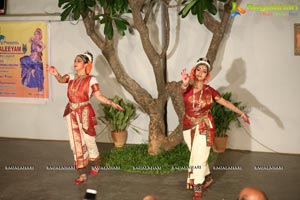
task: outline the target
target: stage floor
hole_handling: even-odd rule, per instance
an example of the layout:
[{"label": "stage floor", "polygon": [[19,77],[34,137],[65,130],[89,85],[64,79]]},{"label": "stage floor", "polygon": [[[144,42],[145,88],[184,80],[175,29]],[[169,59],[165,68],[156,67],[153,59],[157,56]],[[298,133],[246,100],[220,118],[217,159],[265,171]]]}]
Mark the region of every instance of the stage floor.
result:
[{"label": "stage floor", "polygon": [[[161,200],[188,200],[192,199],[193,191],[185,189],[186,171],[182,171],[170,174],[162,175],[151,175],[130,173],[117,170],[102,170],[98,176],[92,177],[85,183],[79,186],[73,184],[73,180],[77,177],[77,173],[72,168],[73,160],[71,151],[67,142],[9,139],[1,138],[0,143],[1,155],[0,172],[1,176],[0,181],[0,186],[1,190],[0,197],[1,200],[8,200],[12,199],[23,200],[33,199],[38,200],[56,200],[60,199],[69,200],[82,200],[87,188],[97,190],[97,200],[142,200],[144,196],[151,194],[156,196]],[[298,200],[300,195],[300,155],[285,155],[281,154],[226,150],[226,153],[218,154],[218,158],[211,170],[214,177],[215,183],[208,191],[204,193],[203,199],[208,200],[235,200],[238,196],[240,190],[246,186],[254,186],[263,190],[267,195],[270,200]],[[97,143],[100,153],[106,152],[113,148],[113,144],[101,143]]]}]

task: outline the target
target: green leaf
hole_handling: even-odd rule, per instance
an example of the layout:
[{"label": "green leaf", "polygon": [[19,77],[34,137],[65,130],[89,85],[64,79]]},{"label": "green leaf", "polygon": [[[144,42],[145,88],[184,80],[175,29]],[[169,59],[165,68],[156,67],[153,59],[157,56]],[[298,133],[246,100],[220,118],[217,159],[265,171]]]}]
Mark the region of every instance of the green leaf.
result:
[{"label": "green leaf", "polygon": [[74,16],[73,14],[74,20],[78,20],[80,17],[80,12],[79,8],[75,8],[77,9],[73,9],[73,12]]},{"label": "green leaf", "polygon": [[120,17],[115,18],[117,19],[123,23],[128,26],[130,25],[128,21],[127,20]]},{"label": "green leaf", "polygon": [[196,15],[198,11],[198,6],[199,2],[196,3],[198,4],[194,4],[196,5],[192,7],[191,10],[192,15]]},{"label": "green leaf", "polygon": [[203,17],[204,12],[203,11],[198,13],[197,14],[197,18],[200,24],[203,24],[204,20],[204,15]]},{"label": "green leaf", "polygon": [[62,12],[61,17],[61,21],[67,20],[66,19],[69,15],[72,9],[72,7],[70,7],[66,9]]},{"label": "green leaf", "polygon": [[123,20],[119,18],[120,19],[116,18],[114,20],[117,28],[121,35],[124,36],[125,34],[125,30],[127,30],[127,26],[129,23],[125,20]]},{"label": "green leaf", "polygon": [[64,4],[68,2],[69,2],[69,3],[73,1],[71,0],[59,0],[58,5],[58,7],[60,7]]},{"label": "green leaf", "polygon": [[86,6],[84,2],[80,1],[78,5],[78,9],[79,13],[83,13],[87,7]]},{"label": "green leaf", "polygon": [[116,27],[120,30],[118,31],[123,31],[127,29],[126,23],[125,25],[122,21],[115,19],[115,21]]},{"label": "green leaf", "polygon": [[88,7],[94,7],[96,5],[96,1],[94,0],[86,0],[85,2]]},{"label": "green leaf", "polygon": [[179,13],[179,15],[182,15],[182,18],[186,17],[191,9],[197,2],[197,0],[193,0],[185,6]]},{"label": "green leaf", "polygon": [[208,10],[211,14],[216,15],[217,13],[217,9],[214,4],[208,4],[207,9],[208,7]]},{"label": "green leaf", "polygon": [[109,38],[107,39],[112,40],[114,32],[113,29],[112,21],[107,21],[109,22],[105,23],[104,34]]},{"label": "green leaf", "polygon": [[65,3],[65,7],[64,5],[62,9],[66,9],[68,7],[72,7],[72,4],[71,3],[67,3],[66,5]]},{"label": "green leaf", "polygon": [[199,12],[197,14],[201,13],[202,16],[205,9],[206,10],[208,6],[208,4],[207,0],[200,0],[199,5],[198,3],[199,7]]},{"label": "green leaf", "polygon": [[115,2],[116,8],[117,10],[121,10],[124,4],[124,1],[122,0],[116,0]]},{"label": "green leaf", "polygon": [[101,6],[103,7],[107,7],[107,0],[98,0]]}]

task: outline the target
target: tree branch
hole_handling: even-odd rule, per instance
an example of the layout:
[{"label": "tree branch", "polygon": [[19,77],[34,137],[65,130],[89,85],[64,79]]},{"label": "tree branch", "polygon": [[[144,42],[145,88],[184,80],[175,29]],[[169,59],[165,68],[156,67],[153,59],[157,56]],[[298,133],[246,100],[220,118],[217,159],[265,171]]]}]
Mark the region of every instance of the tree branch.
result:
[{"label": "tree branch", "polygon": [[173,104],[173,106],[177,115],[179,119],[180,124],[181,123],[184,115],[185,110],[183,104],[184,106],[182,95],[180,88],[182,83],[182,81],[177,81],[179,82],[171,81],[173,82],[168,82],[166,86],[166,92],[167,96],[170,96]]},{"label": "tree branch", "polygon": [[[165,18],[165,22],[166,22],[164,25],[164,46],[160,55],[161,60],[163,58],[164,58],[168,49],[170,41],[170,22],[169,15],[168,4],[164,5],[163,6],[163,11],[164,9],[163,13]],[[169,1],[167,0],[164,1],[167,3],[169,3]]]},{"label": "tree branch", "polygon": [[224,13],[222,17],[221,18],[221,28],[225,28],[223,27],[227,28],[226,27],[230,18],[232,3],[233,0],[231,0],[227,2],[224,6]]},{"label": "tree branch", "polygon": [[217,30],[218,30],[221,23],[216,20],[211,14],[206,11],[204,13],[204,23],[205,27],[213,33],[217,32]]},{"label": "tree branch", "polygon": [[[208,51],[206,57],[211,61],[209,62],[214,63],[215,60],[218,52],[219,47],[224,36],[228,23],[230,16],[231,4],[232,0],[231,0],[228,2],[224,5],[224,13],[222,17],[221,18],[221,22],[220,24],[218,21],[219,27],[216,28],[218,29],[210,27],[212,28],[210,29],[213,30],[213,35]],[[208,21],[210,20],[209,18]]]},{"label": "tree branch", "polygon": [[133,97],[138,104],[142,106],[146,113],[149,113],[149,109],[148,106],[152,100],[151,95],[134,80],[130,77],[122,67],[116,53],[113,40],[108,40],[105,36],[105,38],[100,34],[102,33],[97,34],[95,30],[95,23],[93,14],[89,15],[85,14],[87,15],[82,15],[83,20],[87,33],[92,40],[101,50],[103,55],[106,59],[110,65],[117,79],[121,84]]},{"label": "tree branch", "polygon": [[161,65],[161,60],[159,55],[156,51],[151,42],[149,36],[149,31],[142,17],[140,10],[143,2],[139,0],[128,0],[129,4],[131,8],[134,22],[135,26],[138,31],[140,35],[141,43],[142,41],[143,48],[149,60],[152,65],[155,76],[156,81],[156,85],[158,93],[158,95],[161,95],[164,91],[165,80],[164,79],[163,73],[161,73],[162,68]]},{"label": "tree branch", "polygon": [[164,142],[163,140],[162,146],[165,151],[168,151],[174,148],[183,141],[182,126],[182,124],[180,124],[174,129],[176,130],[173,130],[171,134],[170,133],[167,138],[166,136]]},{"label": "tree branch", "polygon": [[153,8],[153,4],[154,6],[155,1],[150,1],[149,5],[146,12],[144,19],[144,23],[147,24],[148,21]]},{"label": "tree branch", "polygon": [[90,17],[89,14],[82,14],[83,21],[86,29],[87,34],[98,47],[99,47],[102,51],[105,47],[104,37],[99,31],[97,35],[95,28],[95,22],[94,18],[95,14],[94,12],[90,12]]},{"label": "tree branch", "polygon": [[114,43],[112,40],[108,40],[108,41],[104,50],[102,50],[103,55],[106,59],[110,65],[118,81],[133,97],[138,104],[141,105],[145,112],[149,114],[150,110],[149,111],[149,106],[153,101],[153,100],[152,96],[133,79],[130,77],[121,65],[116,52],[114,48]]}]

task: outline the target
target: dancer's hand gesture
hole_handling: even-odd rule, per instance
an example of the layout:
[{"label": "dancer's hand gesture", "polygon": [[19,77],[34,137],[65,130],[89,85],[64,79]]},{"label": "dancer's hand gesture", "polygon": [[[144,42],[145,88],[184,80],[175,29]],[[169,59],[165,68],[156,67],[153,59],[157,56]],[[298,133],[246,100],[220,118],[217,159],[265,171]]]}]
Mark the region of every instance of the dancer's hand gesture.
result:
[{"label": "dancer's hand gesture", "polygon": [[248,124],[250,124],[250,121],[247,115],[243,113],[241,116],[245,123],[246,122]]},{"label": "dancer's hand gesture", "polygon": [[49,73],[55,76],[59,75],[58,74],[58,72],[54,66],[49,66],[47,63],[46,68],[46,70],[50,72]]},{"label": "dancer's hand gesture", "polygon": [[182,80],[183,86],[183,87],[187,87],[189,85],[189,81],[190,79],[186,71],[186,68],[184,68],[181,73]]}]

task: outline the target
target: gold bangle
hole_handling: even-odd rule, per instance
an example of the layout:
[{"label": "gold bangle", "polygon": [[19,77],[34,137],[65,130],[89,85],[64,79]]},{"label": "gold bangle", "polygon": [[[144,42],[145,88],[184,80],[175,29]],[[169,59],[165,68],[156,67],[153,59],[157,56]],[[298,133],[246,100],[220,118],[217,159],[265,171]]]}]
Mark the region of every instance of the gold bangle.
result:
[{"label": "gold bangle", "polygon": [[59,78],[63,77],[58,73],[58,74],[54,76],[58,78]]}]

